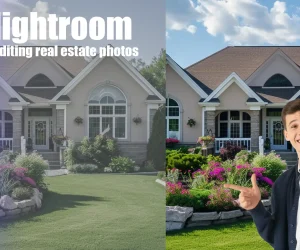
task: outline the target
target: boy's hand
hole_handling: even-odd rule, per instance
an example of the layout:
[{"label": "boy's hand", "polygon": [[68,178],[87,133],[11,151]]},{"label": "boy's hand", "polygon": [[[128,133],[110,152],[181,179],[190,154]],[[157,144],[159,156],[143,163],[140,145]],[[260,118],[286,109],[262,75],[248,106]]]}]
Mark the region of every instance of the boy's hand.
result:
[{"label": "boy's hand", "polygon": [[247,210],[251,210],[251,209],[255,208],[261,199],[261,194],[256,182],[256,175],[254,174],[252,174],[251,179],[252,184],[252,188],[245,187],[231,184],[224,184],[225,189],[226,188],[230,188],[235,190],[240,191],[239,198],[240,207],[241,207]]}]

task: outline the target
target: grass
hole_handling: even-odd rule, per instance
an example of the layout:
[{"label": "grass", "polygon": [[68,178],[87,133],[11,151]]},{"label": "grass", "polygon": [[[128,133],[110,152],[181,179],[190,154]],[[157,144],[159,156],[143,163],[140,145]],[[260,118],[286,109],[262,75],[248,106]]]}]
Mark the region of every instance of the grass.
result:
[{"label": "grass", "polygon": [[246,250],[257,250],[255,249],[264,250],[269,250],[274,249],[260,237],[253,221],[247,221],[234,224],[218,226],[213,226],[205,228],[201,230],[194,230],[188,229],[175,232],[171,232],[167,234],[166,243],[166,250],[197,250],[199,249],[212,250],[218,249],[219,250]]},{"label": "grass", "polygon": [[157,250],[165,249],[165,191],[163,186],[155,182],[156,177],[152,176],[114,175],[105,174],[101,175],[71,175],[55,177],[49,177],[45,180],[49,185],[49,192],[44,197],[42,209],[35,213],[11,222],[1,222],[0,229],[0,249],[15,250],[55,250],[59,249],[70,250],[83,249],[88,250],[92,249],[111,250],[126,249],[134,250],[153,249]]}]

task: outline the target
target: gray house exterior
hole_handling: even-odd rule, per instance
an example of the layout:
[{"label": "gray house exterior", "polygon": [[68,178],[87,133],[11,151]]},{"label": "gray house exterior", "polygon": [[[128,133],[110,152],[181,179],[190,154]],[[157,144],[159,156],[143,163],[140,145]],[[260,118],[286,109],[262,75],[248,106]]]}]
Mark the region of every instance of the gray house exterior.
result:
[{"label": "gray house exterior", "polygon": [[[0,63],[0,147],[15,151],[20,151],[22,135],[26,139],[31,138],[33,149],[42,152],[52,151],[51,139],[52,135],[64,135],[76,142],[80,142],[85,136],[93,137],[109,128],[108,134],[117,140],[123,155],[129,156],[139,163],[145,160],[147,143],[152,129],[152,119],[159,106],[165,103],[165,98],[123,57],[95,57],[89,62],[82,57],[34,57],[29,59],[12,57],[8,58],[2,57]],[[136,125],[133,121],[133,117],[142,117],[142,122]],[[74,121],[76,117],[83,118],[83,123],[79,124]]]}]

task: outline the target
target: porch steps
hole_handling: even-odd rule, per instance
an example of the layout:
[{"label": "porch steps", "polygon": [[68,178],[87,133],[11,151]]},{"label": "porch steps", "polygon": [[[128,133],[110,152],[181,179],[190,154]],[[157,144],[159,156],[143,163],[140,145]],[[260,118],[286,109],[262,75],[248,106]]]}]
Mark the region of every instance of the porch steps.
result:
[{"label": "porch steps", "polygon": [[286,161],[287,165],[287,169],[288,169],[296,165],[298,160],[298,157],[296,152],[277,152],[277,154],[279,154],[281,158],[282,159]]},{"label": "porch steps", "polygon": [[43,158],[49,162],[49,167],[51,170],[54,169],[59,169],[61,168],[60,163],[59,153],[57,152],[38,152]]}]

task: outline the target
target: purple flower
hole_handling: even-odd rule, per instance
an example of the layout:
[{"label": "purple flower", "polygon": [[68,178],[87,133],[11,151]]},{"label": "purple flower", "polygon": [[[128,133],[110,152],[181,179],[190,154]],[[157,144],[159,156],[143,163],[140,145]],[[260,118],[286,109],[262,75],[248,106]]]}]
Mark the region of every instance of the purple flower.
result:
[{"label": "purple flower", "polygon": [[22,180],[26,182],[31,185],[31,186],[36,187],[36,183],[35,182],[32,178],[28,177],[24,177]]},{"label": "purple flower", "polygon": [[273,181],[267,177],[262,176],[261,178],[260,176],[260,180],[265,182],[266,183],[271,186],[273,186]]}]

